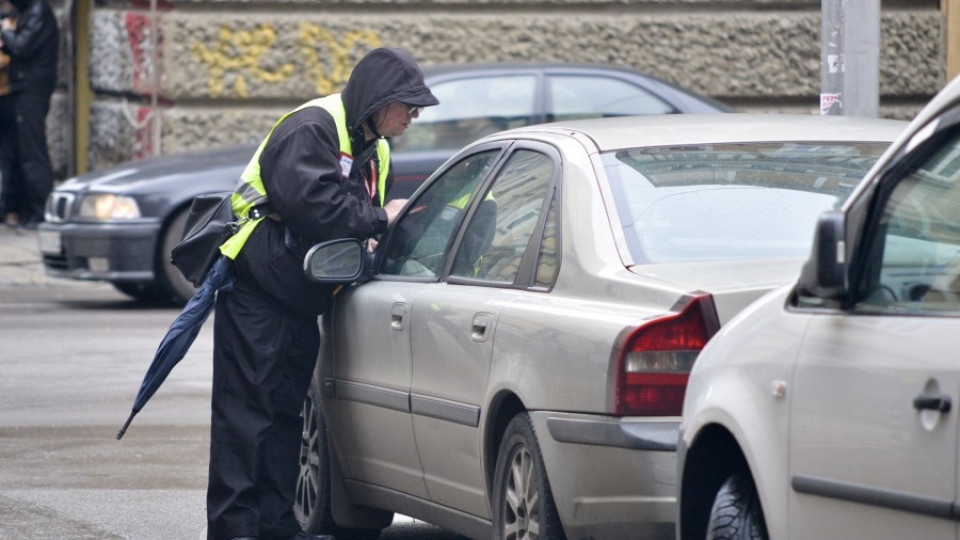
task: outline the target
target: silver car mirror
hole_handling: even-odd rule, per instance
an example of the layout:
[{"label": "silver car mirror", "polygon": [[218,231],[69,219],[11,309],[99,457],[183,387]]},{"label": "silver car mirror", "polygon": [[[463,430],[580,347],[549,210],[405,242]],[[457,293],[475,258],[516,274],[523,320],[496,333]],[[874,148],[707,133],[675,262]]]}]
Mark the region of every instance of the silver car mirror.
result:
[{"label": "silver car mirror", "polygon": [[323,283],[351,283],[358,280],[363,274],[366,267],[365,260],[366,250],[358,240],[352,239],[339,239],[318,244],[312,247],[305,256],[304,269],[307,278],[313,281]]}]

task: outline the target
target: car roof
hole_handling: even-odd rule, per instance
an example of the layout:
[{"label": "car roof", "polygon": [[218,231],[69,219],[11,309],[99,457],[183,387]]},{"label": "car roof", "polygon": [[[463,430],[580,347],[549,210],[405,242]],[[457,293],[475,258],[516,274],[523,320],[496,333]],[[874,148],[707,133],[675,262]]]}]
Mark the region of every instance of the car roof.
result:
[{"label": "car roof", "polygon": [[516,71],[539,71],[543,70],[550,71],[617,72],[654,79],[657,78],[648,74],[625,67],[603,64],[544,62],[507,62],[505,63],[478,63],[456,64],[440,64],[423,66],[422,70],[425,76],[430,77],[449,74],[461,74]]},{"label": "car roof", "polygon": [[625,148],[638,147],[768,141],[832,141],[891,142],[908,126],[905,121],[841,116],[825,116],[771,113],[760,114],[746,113],[718,114],[680,114],[588,119],[523,127],[506,132],[513,136],[537,132],[567,133],[576,132],[593,140],[600,152]]}]

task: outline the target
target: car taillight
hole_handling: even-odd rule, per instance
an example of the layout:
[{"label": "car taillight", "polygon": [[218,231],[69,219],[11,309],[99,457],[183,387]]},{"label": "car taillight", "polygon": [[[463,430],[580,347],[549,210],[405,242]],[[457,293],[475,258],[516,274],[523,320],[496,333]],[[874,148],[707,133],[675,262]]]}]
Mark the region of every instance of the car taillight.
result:
[{"label": "car taillight", "polygon": [[615,414],[646,416],[676,416],[681,414],[684,396],[690,371],[699,352],[720,327],[712,297],[706,294],[684,298],[674,309],[676,313],[651,320],[634,329],[623,342],[623,346],[616,355],[617,360],[613,393],[613,410]]}]

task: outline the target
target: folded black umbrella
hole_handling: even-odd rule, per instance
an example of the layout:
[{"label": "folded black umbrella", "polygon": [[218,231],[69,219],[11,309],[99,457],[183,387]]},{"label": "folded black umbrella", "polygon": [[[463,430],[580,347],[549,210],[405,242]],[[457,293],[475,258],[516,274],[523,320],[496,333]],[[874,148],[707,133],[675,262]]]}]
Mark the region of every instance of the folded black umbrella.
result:
[{"label": "folded black umbrella", "polygon": [[127,420],[115,438],[121,439],[134,417],[154,394],[175,366],[184,356],[194,341],[213,308],[217,290],[229,290],[234,281],[230,259],[222,255],[213,265],[194,295],[173,322],[158,347],[153,360],[146,373]]}]

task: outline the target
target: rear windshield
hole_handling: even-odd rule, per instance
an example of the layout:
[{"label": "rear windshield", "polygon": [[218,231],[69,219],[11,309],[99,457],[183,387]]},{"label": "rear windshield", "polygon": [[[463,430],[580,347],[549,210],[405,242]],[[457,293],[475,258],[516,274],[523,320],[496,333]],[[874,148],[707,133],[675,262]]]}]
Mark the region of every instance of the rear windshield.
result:
[{"label": "rear windshield", "polygon": [[823,211],[839,207],[887,147],[887,143],[827,142],[777,142],[725,144],[630,149],[607,153],[603,159],[631,256],[637,264],[800,257],[808,255],[816,219]]}]

